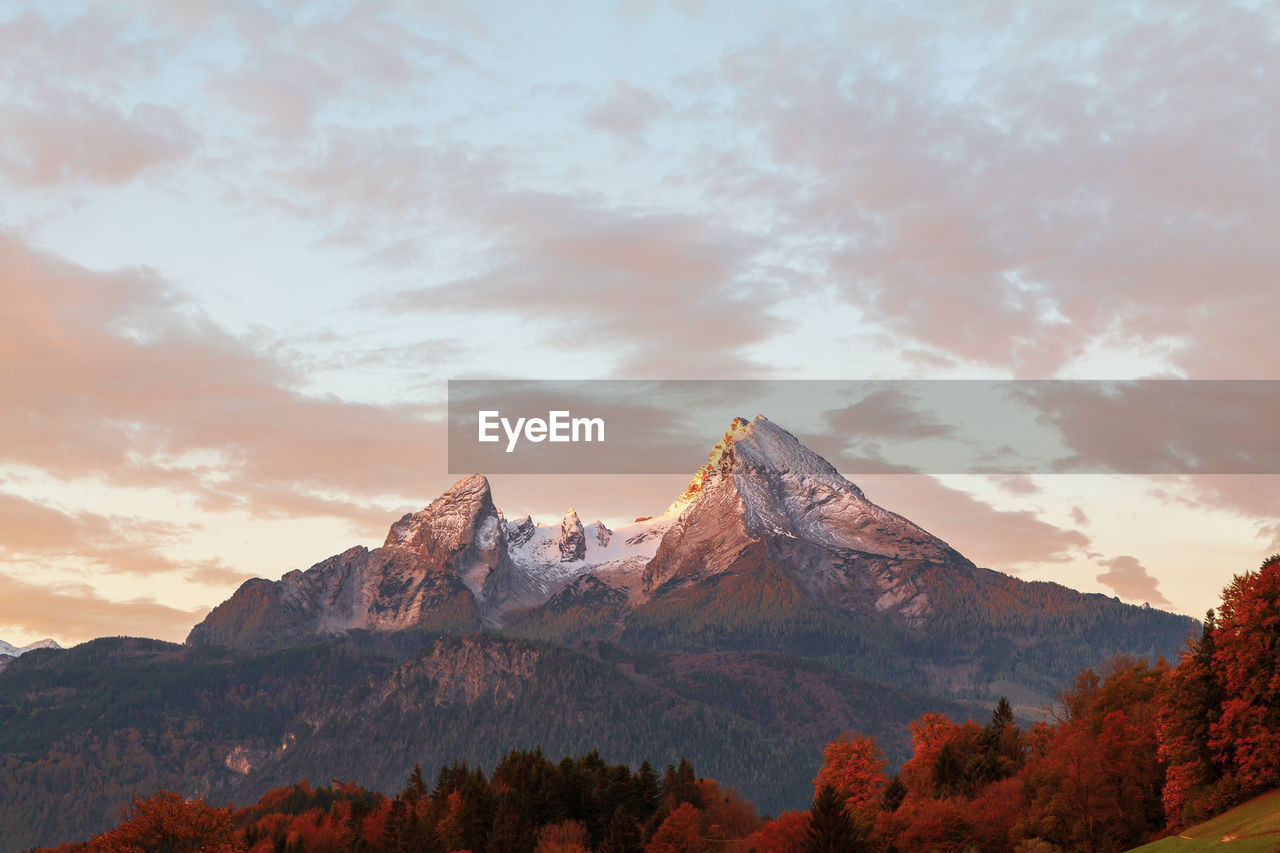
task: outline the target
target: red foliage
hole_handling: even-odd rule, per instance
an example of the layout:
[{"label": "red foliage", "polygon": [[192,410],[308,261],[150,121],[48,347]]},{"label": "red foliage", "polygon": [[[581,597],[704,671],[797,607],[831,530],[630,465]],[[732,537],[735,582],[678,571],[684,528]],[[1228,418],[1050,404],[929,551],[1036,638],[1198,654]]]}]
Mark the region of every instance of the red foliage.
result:
[{"label": "red foliage", "polygon": [[877,806],[887,780],[884,771],[887,764],[871,737],[861,735],[851,736],[841,736],[826,746],[823,753],[823,763],[813,782],[815,793],[828,786],[832,787],[839,796],[845,798],[847,809],[858,810]]},{"label": "red foliage", "polygon": [[669,815],[654,834],[646,848],[646,853],[700,853],[704,848],[700,835],[700,811],[689,803],[684,803]]},{"label": "red foliage", "polygon": [[1248,792],[1280,785],[1280,555],[1268,559],[1257,571],[1237,576],[1224,592],[1214,639],[1213,665],[1225,696],[1219,717],[1210,728],[1210,744],[1215,760]]},{"label": "red foliage", "polygon": [[759,853],[792,853],[800,848],[801,843],[807,833],[809,822],[809,811],[789,811],[782,814],[774,820],[770,821],[749,837],[749,843]]},{"label": "red foliage", "polygon": [[234,838],[231,808],[214,808],[201,799],[186,801],[178,794],[161,790],[145,799],[135,797],[130,807],[119,814],[123,822],[116,828],[92,838],[86,848],[93,853],[122,853],[136,851],[163,850],[173,853],[204,851],[208,853],[240,853],[245,847]]}]

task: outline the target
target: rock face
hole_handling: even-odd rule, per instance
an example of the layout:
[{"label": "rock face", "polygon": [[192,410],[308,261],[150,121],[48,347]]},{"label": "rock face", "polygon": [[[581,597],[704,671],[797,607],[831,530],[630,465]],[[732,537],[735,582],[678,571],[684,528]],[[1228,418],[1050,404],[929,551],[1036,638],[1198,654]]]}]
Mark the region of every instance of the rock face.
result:
[{"label": "rock face", "polygon": [[586,552],[586,539],[583,526],[576,512],[571,507],[562,521],[559,542],[559,549],[562,562],[566,562],[584,559]]},{"label": "rock face", "polygon": [[840,475],[836,469],[780,427],[760,416],[751,421],[737,418],[668,513],[679,513],[644,573],[644,591],[654,593],[660,586],[700,580],[724,571],[739,561],[751,543],[769,540],[786,542],[791,573],[811,592],[831,601],[851,602],[873,592],[876,610],[899,609],[911,621],[919,621],[931,610],[927,592],[913,580],[913,571],[924,564],[972,567],[972,563],[942,541],[906,519],[869,501],[858,487]]},{"label": "rock face", "polygon": [[258,579],[248,581],[227,601],[215,608],[191,633],[187,641],[194,645],[267,646],[291,644],[316,635],[335,634],[355,629],[382,631],[417,629],[442,632],[475,630],[481,623],[480,604],[486,582],[508,564],[501,517],[492,502],[487,479],[478,475],[462,480],[420,512],[408,514],[392,525],[383,546],[372,550],[358,546],[303,571],[293,570],[275,582]]}]

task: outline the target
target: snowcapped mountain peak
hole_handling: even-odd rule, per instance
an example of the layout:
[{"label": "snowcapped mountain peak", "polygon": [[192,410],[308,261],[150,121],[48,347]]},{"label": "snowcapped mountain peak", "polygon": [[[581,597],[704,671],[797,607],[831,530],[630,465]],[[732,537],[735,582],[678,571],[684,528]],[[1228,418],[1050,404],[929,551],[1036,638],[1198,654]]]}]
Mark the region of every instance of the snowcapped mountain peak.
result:
[{"label": "snowcapped mountain peak", "polygon": [[59,649],[63,648],[57,642],[50,638],[46,638],[31,643],[21,647],[16,647],[11,644],[4,641],[0,640],[0,655],[6,655],[12,657],[18,657],[28,652],[38,649]]},{"label": "snowcapped mountain peak", "polygon": [[950,547],[909,521],[870,502],[860,488],[841,475],[836,468],[781,427],[761,415],[752,419],[736,418],[682,494],[665,514],[676,518],[669,534],[672,555],[686,547],[680,544],[690,530],[697,530],[700,543],[714,529],[717,545],[709,550],[705,541],[690,553],[692,562],[705,565],[727,561],[737,552],[742,541],[766,536],[801,540],[829,548],[850,549],[898,560],[919,559],[944,562],[959,556]]},{"label": "snowcapped mountain peak", "polygon": [[750,420],[735,416],[724,436],[711,449],[707,461],[694,475],[685,491],[665,510],[668,515],[678,514],[712,483],[723,478],[744,475],[773,480],[785,476],[810,482],[828,489],[850,492],[859,499],[865,498],[860,489],[841,475],[834,466],[802,444],[794,435],[761,415]]}]

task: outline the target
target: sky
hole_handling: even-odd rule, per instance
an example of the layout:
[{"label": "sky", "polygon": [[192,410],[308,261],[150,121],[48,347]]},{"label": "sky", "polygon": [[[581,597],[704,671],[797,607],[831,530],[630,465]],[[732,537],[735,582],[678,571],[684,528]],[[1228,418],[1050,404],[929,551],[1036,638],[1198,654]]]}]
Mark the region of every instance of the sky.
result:
[{"label": "sky", "polygon": [[[1212,2],[715,3],[239,2],[0,3],[0,638],[15,644],[125,634],[177,640],[249,576],[275,578],[358,544],[379,545],[389,524],[450,486],[442,421],[447,380],[465,378],[599,379],[1280,378],[1280,204],[1280,13],[1272,4]],[[1274,475],[873,475],[857,478],[868,497],[938,534],[982,566],[1201,616],[1229,580],[1280,548],[1280,483]],[[507,515],[557,521],[568,506],[611,523],[661,511],[683,488],[682,476],[493,476],[494,498]]]}]

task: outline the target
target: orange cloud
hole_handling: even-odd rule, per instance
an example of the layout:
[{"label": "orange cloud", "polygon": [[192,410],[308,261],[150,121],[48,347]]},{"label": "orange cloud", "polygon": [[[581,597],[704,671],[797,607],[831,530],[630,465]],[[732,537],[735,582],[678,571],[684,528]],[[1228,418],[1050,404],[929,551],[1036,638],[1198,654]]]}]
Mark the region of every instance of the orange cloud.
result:
[{"label": "orange cloud", "polygon": [[289,388],[297,377],[279,361],[204,321],[187,318],[184,301],[148,272],[95,273],[33,251],[12,238],[0,237],[0,297],[7,309],[0,317],[0,361],[20,368],[0,372],[0,462],[31,466],[63,479],[98,477],[114,485],[159,486],[190,494],[205,507],[287,515],[331,515],[368,523],[367,509],[387,495],[429,495],[445,485],[443,431],[421,407],[399,404],[378,406],[305,396]]},{"label": "orange cloud", "polygon": [[157,546],[183,541],[182,526],[141,519],[103,516],[85,512],[68,512],[0,492],[0,558],[30,560],[71,557],[109,572],[148,575],[178,570],[182,565],[158,551]]},{"label": "orange cloud", "polygon": [[96,637],[121,635],[151,637],[181,642],[190,629],[207,611],[203,608],[186,611],[162,605],[149,598],[139,598],[123,602],[117,602],[102,598],[87,587],[54,588],[29,584],[0,573],[0,624],[21,630],[32,636],[49,636],[66,645]]},{"label": "orange cloud", "polygon": [[1158,589],[1158,580],[1149,575],[1146,568],[1135,557],[1123,555],[1113,558],[1099,561],[1100,565],[1107,567],[1108,571],[1097,576],[1097,581],[1111,588],[1122,598],[1133,600],[1140,600],[1158,605],[1169,605],[1168,601]]}]

